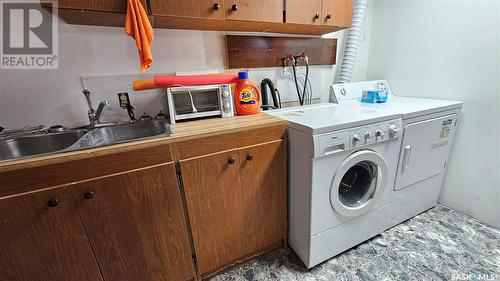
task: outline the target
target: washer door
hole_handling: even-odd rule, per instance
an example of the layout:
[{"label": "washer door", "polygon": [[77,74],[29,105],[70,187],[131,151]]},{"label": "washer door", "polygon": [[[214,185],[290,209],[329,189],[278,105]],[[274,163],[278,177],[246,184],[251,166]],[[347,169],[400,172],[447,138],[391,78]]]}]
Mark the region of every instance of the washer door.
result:
[{"label": "washer door", "polygon": [[388,171],[387,164],[383,157],[375,152],[368,150],[362,150],[349,155],[341,164],[335,173],[330,190],[330,200],[332,208],[338,213],[345,216],[352,217],[358,216],[368,212],[371,208],[379,199],[386,187],[387,183]]}]

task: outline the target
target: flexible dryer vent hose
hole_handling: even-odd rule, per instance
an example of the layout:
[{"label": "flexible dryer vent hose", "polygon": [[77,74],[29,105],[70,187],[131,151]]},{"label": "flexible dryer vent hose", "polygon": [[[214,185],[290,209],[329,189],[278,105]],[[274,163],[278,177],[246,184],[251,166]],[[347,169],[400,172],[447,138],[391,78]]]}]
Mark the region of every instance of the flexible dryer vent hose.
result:
[{"label": "flexible dryer vent hose", "polygon": [[351,81],[353,69],[359,46],[364,24],[367,6],[368,6],[368,0],[355,0],[353,10],[352,25],[348,32],[347,40],[345,45],[345,49],[340,71],[337,79],[336,83],[347,83]]}]

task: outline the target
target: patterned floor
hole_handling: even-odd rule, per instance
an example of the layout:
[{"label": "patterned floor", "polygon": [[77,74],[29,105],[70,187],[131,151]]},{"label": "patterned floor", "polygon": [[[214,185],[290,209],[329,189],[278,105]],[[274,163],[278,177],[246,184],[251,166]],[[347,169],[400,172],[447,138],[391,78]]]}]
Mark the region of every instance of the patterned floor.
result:
[{"label": "patterned floor", "polygon": [[212,281],[226,280],[406,280],[500,280],[500,230],[485,225],[476,220],[461,213],[442,206],[438,206],[388,230],[380,235],[329,260],[308,271],[292,251],[288,249],[280,249],[264,255],[223,273],[213,277]]}]

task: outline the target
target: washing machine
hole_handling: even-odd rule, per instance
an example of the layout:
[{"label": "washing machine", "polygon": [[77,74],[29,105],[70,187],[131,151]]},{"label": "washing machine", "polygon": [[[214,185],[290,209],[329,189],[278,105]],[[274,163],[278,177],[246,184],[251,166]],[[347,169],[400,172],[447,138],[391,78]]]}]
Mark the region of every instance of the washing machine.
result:
[{"label": "washing machine", "polygon": [[288,121],[289,173],[289,198],[288,202],[289,244],[308,268],[312,267],[376,235],[393,226],[397,215],[392,213],[389,207],[393,202],[394,185],[401,144],[401,133],[402,121],[399,114],[386,114],[375,110],[346,107],[334,104],[321,104],[317,105],[270,111],[270,113]]},{"label": "washing machine", "polygon": [[[398,216],[394,218],[396,223],[406,220],[438,204],[439,197],[459,118],[463,103],[458,101],[407,97],[396,95],[387,80],[376,80],[332,85],[330,93],[330,101],[349,110],[375,110],[382,114],[399,114],[403,120],[402,131],[402,139],[395,182],[393,187],[394,193],[394,201],[391,207]],[[361,99],[363,91],[374,89],[386,89],[389,93],[387,103],[362,103]]]}]

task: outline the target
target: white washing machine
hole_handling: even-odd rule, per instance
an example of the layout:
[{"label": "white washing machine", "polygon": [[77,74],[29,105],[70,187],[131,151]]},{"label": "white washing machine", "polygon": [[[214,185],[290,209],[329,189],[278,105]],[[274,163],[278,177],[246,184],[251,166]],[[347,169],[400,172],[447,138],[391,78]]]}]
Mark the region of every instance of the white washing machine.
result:
[{"label": "white washing machine", "polygon": [[[347,109],[360,110],[375,110],[382,114],[400,114],[403,121],[403,136],[394,189],[394,201],[390,208],[396,209],[394,213],[399,215],[394,222],[398,223],[408,219],[436,205],[438,200],[460,113],[463,103],[459,101],[428,99],[404,97],[393,95],[389,83],[385,80],[370,81],[333,85],[329,100]],[[373,104],[360,102],[363,90],[375,89],[380,86],[387,88],[390,94],[387,102]]]},{"label": "white washing machine", "polygon": [[312,267],[372,237],[393,226],[398,214],[392,214],[389,207],[393,201],[393,189],[401,144],[401,131],[402,121],[399,114],[387,114],[374,110],[348,107],[332,104],[322,104],[310,106],[271,111],[269,113],[289,121],[288,137],[289,145],[289,244],[308,268]]}]

